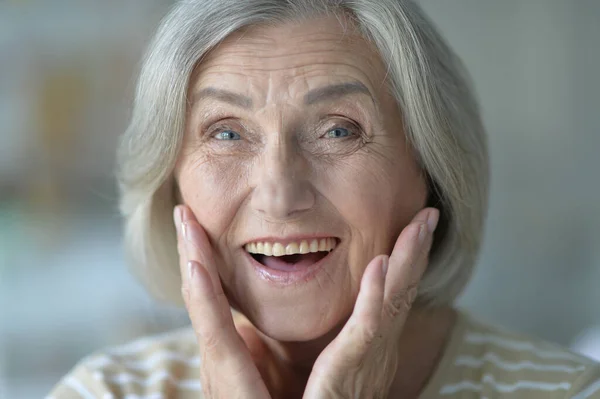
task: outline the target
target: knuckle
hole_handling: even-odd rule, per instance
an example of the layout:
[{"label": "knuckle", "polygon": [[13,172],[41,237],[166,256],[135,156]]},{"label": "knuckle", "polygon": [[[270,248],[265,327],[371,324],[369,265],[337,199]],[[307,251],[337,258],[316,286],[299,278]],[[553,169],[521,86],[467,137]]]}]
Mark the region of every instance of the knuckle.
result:
[{"label": "knuckle", "polygon": [[407,287],[399,291],[388,301],[384,307],[387,314],[392,318],[394,318],[401,314],[408,312],[411,308],[417,296],[418,290],[417,284],[412,284]]},{"label": "knuckle", "polygon": [[394,299],[390,301],[384,306],[384,309],[388,317],[392,319],[396,318],[403,310],[403,308],[400,301],[396,299]]},{"label": "knuckle", "polygon": [[379,330],[374,326],[369,323],[368,322],[361,330],[360,339],[368,346],[369,346],[375,342],[379,336]]},{"label": "knuckle", "polygon": [[218,349],[220,341],[221,341],[219,333],[211,332],[204,332],[202,335],[202,347],[205,353],[205,354],[213,356],[219,353]]},{"label": "knuckle", "polygon": [[355,348],[363,348],[371,346],[373,343],[380,336],[379,331],[379,323],[372,319],[366,318],[358,318],[352,320],[350,324],[349,336],[354,345],[359,345]]},{"label": "knuckle", "polygon": [[419,259],[424,259],[428,258],[430,251],[430,249],[431,245],[427,245],[420,249],[419,254]]}]

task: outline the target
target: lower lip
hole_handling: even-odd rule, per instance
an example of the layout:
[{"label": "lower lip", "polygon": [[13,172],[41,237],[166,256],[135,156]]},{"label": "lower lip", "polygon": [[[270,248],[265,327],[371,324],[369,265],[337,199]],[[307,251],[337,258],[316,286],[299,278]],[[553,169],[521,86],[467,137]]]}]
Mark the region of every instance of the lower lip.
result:
[{"label": "lower lip", "polygon": [[297,285],[297,284],[307,282],[314,278],[323,267],[332,257],[339,245],[339,242],[338,245],[324,257],[317,262],[307,266],[294,270],[286,271],[273,269],[257,261],[245,250],[242,250],[259,278],[279,286]]}]

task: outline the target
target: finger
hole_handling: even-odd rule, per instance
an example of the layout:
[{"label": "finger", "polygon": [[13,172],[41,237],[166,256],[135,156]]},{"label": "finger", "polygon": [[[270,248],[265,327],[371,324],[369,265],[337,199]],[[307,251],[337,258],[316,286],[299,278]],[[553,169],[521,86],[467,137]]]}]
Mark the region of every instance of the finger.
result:
[{"label": "finger", "polygon": [[[255,365],[248,350],[244,345],[233,324],[231,314],[226,317],[219,309],[217,295],[207,270],[195,261],[188,261],[188,269],[189,291],[187,295],[188,312],[203,356],[203,360],[210,369],[209,378],[224,383],[218,389],[230,389],[234,391],[218,397],[233,397],[268,398],[269,393],[261,374]],[[239,392],[244,392],[241,396]]]},{"label": "finger", "polygon": [[181,228],[181,232],[183,239],[186,256],[188,260],[195,260],[201,264],[207,270],[212,281],[213,285],[219,296],[223,295],[223,292],[217,268],[213,256],[212,247],[208,238],[204,230],[195,217],[192,211],[186,205],[181,205],[181,215],[182,221]]},{"label": "finger", "polygon": [[232,322],[225,317],[221,309],[220,302],[209,275],[205,268],[196,261],[190,260],[187,265],[187,284],[184,284],[182,290],[189,316],[194,330],[198,338],[202,350],[210,352],[212,355],[225,356],[228,354],[231,345],[235,346],[239,343],[231,340],[234,329]]},{"label": "finger", "polygon": [[[334,341],[330,361],[340,362],[337,366],[346,367],[360,363],[367,352],[377,339],[381,337],[381,316],[384,297],[385,277],[389,260],[387,255],[382,255],[374,258],[367,266],[361,280],[360,289],[354,309],[348,321]],[[331,364],[327,367],[336,366]]]},{"label": "finger", "polygon": [[[177,232],[177,244],[179,256],[180,275],[182,280],[182,288],[188,289],[189,279],[186,278],[187,273],[188,261],[193,260],[201,264],[205,268],[209,267],[213,264],[212,259],[212,251],[206,235],[197,221],[194,225],[190,223],[196,219],[186,205],[179,205],[174,208],[174,221]],[[220,296],[222,292],[222,288],[218,279],[211,276],[211,271],[207,269],[214,288]]]},{"label": "finger", "polygon": [[187,262],[187,258],[185,253],[184,244],[184,240],[182,236],[182,210],[180,205],[174,207],[174,211],[173,215],[175,228],[176,230],[177,248],[179,256],[180,263],[180,270],[182,270],[182,260],[185,264]]},{"label": "finger", "polygon": [[[182,206],[177,206],[174,211],[175,222],[178,227],[178,247],[180,251],[180,269],[182,280],[182,295],[203,357],[204,377],[213,382],[206,385],[217,390],[234,390],[221,397],[268,398],[268,391],[257,368],[255,367],[249,352],[235,329],[229,307],[218,278],[212,277],[208,267],[209,264],[215,276],[216,271],[208,238],[198,223],[189,215],[191,211]],[[206,262],[202,265],[198,260]]]},{"label": "finger", "polygon": [[379,335],[386,274],[389,273],[388,258],[385,254],[375,258],[368,264],[361,280],[361,286],[354,310],[348,321],[338,335],[332,342],[320,355],[314,365],[305,389],[303,398],[334,397],[335,395],[323,395],[323,387],[327,387],[337,378],[345,378],[362,365],[363,360]]},{"label": "finger", "polygon": [[[197,248],[203,246],[202,235],[195,232],[197,226],[186,225],[186,210],[184,206],[178,206],[174,211],[174,219],[179,226],[178,230],[180,257],[180,270],[182,281],[182,294],[192,325],[198,336],[199,344],[211,350],[216,346],[218,339],[226,341],[222,345],[227,346],[227,339],[232,337],[232,333],[235,332],[230,312],[219,281],[215,284],[206,266],[199,261],[204,260],[205,264],[210,264],[210,248],[203,253]],[[192,235],[201,243],[198,247],[189,241]],[[187,216],[188,222],[191,217]]]},{"label": "finger", "polygon": [[391,254],[388,274],[386,281],[383,310],[384,308],[383,323],[387,325],[397,319],[405,318],[417,295],[418,284],[427,265],[428,253],[433,239],[433,235],[439,219],[439,211],[434,208],[426,208],[417,214],[411,223],[403,230],[398,239]]},{"label": "finger", "polygon": [[[177,248],[179,256],[179,264],[180,274],[182,285],[182,294],[184,290],[188,290],[188,280],[186,277],[186,269],[188,260],[187,255],[185,248],[185,239],[183,238],[182,207],[179,205],[174,208],[174,222],[177,234]],[[183,300],[186,301],[185,294]]]}]

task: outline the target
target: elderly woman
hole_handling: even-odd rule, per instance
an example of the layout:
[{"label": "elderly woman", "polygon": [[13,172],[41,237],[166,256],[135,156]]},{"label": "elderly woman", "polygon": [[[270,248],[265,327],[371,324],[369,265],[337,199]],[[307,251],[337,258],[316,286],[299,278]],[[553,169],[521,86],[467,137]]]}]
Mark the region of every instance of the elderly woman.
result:
[{"label": "elderly woman", "polygon": [[158,297],[184,301],[193,327],[105,351],[87,358],[55,388],[52,398],[473,398],[600,398],[600,368],[593,362],[552,345],[485,326],[451,306],[469,279],[479,249],[487,201],[488,169],[485,134],[469,82],[460,61],[414,2],[405,0],[188,0],[178,3],[161,26],[149,50],[140,77],[131,124],[121,141],[119,177],[128,251],[139,276]]}]

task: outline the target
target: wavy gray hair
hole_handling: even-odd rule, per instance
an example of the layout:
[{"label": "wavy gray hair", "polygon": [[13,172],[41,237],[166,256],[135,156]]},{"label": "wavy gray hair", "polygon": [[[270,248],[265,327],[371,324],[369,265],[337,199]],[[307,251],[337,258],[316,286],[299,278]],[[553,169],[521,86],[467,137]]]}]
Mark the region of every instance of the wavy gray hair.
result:
[{"label": "wavy gray hair", "polygon": [[118,153],[118,180],[121,197],[120,208],[125,220],[125,244],[127,255],[135,273],[157,298],[181,303],[176,233],[172,221],[172,211],[177,202],[177,188],[173,178],[173,171],[184,133],[189,80],[193,71],[204,55],[234,31],[255,24],[273,24],[325,15],[347,16],[379,52],[388,69],[387,79],[390,91],[397,101],[405,122],[404,131],[429,179],[429,205],[440,208],[441,217],[431,254],[430,263],[420,285],[418,302],[432,306],[451,303],[462,290],[470,278],[481,243],[488,198],[488,158],[485,132],[468,75],[461,62],[417,4],[409,0],[185,0],[177,3],[163,21],[148,49],[139,78],[130,125],[122,137]]}]

